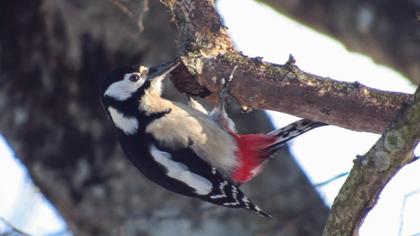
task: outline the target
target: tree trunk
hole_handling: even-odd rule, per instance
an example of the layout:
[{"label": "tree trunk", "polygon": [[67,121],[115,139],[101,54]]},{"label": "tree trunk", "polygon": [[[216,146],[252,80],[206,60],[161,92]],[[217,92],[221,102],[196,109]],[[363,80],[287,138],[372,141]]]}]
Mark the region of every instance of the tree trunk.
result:
[{"label": "tree trunk", "polygon": [[[222,235],[320,235],[327,216],[328,210],[301,170],[285,148],[275,160],[271,161],[265,173],[243,189],[275,216],[272,220],[261,219],[247,212],[212,206],[165,191],[145,180],[124,157],[117,141],[115,132],[100,105],[99,92],[102,80],[108,71],[117,66],[134,63],[155,64],[176,57],[175,39],[176,34],[165,8],[157,1],[148,1],[149,9],[145,9],[142,1],[127,1],[134,17],[143,15],[144,30],[140,33],[138,24],[114,4],[116,1],[5,0],[0,9],[0,112],[0,129],[26,167],[36,184],[62,215],[75,235]],[[266,115],[260,111],[240,116],[236,108],[235,112],[241,130],[249,132],[266,131],[272,128]],[[167,96],[182,96],[174,92]],[[252,129],[246,130],[252,124]]]}]

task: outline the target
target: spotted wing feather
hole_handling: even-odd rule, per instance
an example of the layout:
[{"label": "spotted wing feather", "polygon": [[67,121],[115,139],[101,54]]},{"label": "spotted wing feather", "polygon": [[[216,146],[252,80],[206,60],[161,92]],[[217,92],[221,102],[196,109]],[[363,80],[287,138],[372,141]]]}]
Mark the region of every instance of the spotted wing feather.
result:
[{"label": "spotted wing feather", "polygon": [[[205,201],[231,208],[243,208],[253,212],[254,213],[264,217],[271,217],[270,215],[262,210],[247,197],[239,188],[226,178],[215,168],[211,166],[200,158],[189,148],[168,151],[163,148],[160,148],[160,152],[166,155],[170,155],[171,161],[175,162],[183,166],[188,166],[188,171],[193,173],[192,179],[174,179],[174,181],[181,182],[187,186],[191,186],[195,176],[200,176],[200,178],[204,178],[211,183],[211,190],[206,194],[197,194],[197,190],[192,188],[187,195],[198,198]],[[166,169],[166,175],[171,171]]]}]

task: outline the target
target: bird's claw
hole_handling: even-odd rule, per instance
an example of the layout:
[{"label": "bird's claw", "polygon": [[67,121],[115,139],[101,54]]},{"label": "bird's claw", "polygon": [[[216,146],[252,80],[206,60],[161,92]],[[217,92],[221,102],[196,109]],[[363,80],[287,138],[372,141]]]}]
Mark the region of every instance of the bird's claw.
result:
[{"label": "bird's claw", "polygon": [[225,103],[229,96],[229,85],[230,83],[233,79],[233,75],[236,70],[237,70],[238,66],[236,65],[235,65],[232,71],[227,80],[225,78],[221,78],[220,81],[219,95],[220,107],[224,107],[224,103]]}]

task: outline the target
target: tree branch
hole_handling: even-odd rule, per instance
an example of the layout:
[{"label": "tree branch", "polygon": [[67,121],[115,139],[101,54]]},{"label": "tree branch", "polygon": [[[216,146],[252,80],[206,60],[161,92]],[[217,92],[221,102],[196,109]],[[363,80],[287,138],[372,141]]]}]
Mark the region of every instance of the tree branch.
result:
[{"label": "tree branch", "polygon": [[191,61],[186,57],[183,62],[198,72],[196,81],[214,93],[218,88],[214,78],[226,78],[235,64],[239,66],[234,75],[230,90],[231,94],[243,105],[248,107],[273,110],[315,120],[358,131],[365,131],[377,133],[381,133],[395,117],[402,105],[412,100],[412,96],[404,93],[388,92],[367,87],[357,82],[352,83],[336,81],[328,78],[321,77],[304,72],[292,63],[284,65],[276,65],[249,58],[235,52],[229,52],[214,58],[202,58]]},{"label": "tree branch", "polygon": [[342,173],[341,173],[325,181],[324,181],[314,184],[315,185],[313,186],[317,188],[325,186],[341,178],[345,177],[349,175],[349,172],[344,172]]},{"label": "tree branch", "polygon": [[[406,208],[407,205],[406,205],[409,198],[414,196],[418,194],[420,194],[420,189],[416,189],[416,190],[410,192],[406,194],[405,194],[400,212],[400,220],[398,236],[401,236],[403,232],[404,226],[404,215]],[[418,234],[413,234],[416,235],[420,235]]]},{"label": "tree branch", "polygon": [[412,100],[412,96],[408,94],[382,91],[364,86],[357,82],[351,83],[341,82],[311,74],[300,70],[294,63],[293,59],[284,65],[278,65],[265,62],[258,58],[249,58],[234,50],[232,43],[220,21],[220,17],[215,10],[213,1],[175,1],[165,0],[166,5],[171,11],[179,30],[180,49],[182,53],[181,57],[185,67],[180,67],[174,71],[172,79],[177,89],[192,95],[207,95],[208,91],[215,92],[218,88],[216,78],[227,77],[234,66],[238,64],[238,69],[235,73],[231,86],[230,92],[243,106],[261,109],[269,109],[323,122],[358,131],[381,133],[394,118],[402,105]]},{"label": "tree branch", "polygon": [[[355,235],[367,213],[376,204],[379,193],[393,176],[406,164],[414,160],[413,150],[419,138],[420,129],[420,88],[416,93],[415,99],[409,94],[382,91],[364,86],[356,82],[352,83],[340,82],[307,73],[299,69],[292,58],[284,65],[277,65],[264,62],[257,58],[249,58],[234,50],[230,39],[229,39],[211,0],[201,1],[187,0],[181,1],[165,0],[166,5],[172,13],[179,31],[181,58],[185,67],[180,67],[175,70],[172,79],[176,87],[182,91],[195,95],[217,91],[217,79],[226,78],[235,66],[239,66],[231,83],[230,93],[243,105],[258,108],[275,110],[356,130],[382,133],[391,121],[399,114],[398,118],[369,152],[365,156],[357,159],[356,163],[334,203],[330,217],[324,230],[324,235]],[[409,109],[402,113],[398,113],[404,105],[413,102]],[[184,89],[181,85],[189,84]]]},{"label": "tree branch", "polygon": [[389,181],[403,166],[416,160],[413,151],[420,139],[420,86],[416,91],[414,100],[410,106],[403,109],[396,119],[366,155],[357,157],[354,166],[334,202],[323,235],[357,235],[359,229],[369,211],[376,205],[379,195],[385,186]]},{"label": "tree branch", "polygon": [[10,228],[11,233],[1,233],[0,231],[0,236],[2,235],[6,236],[7,235],[13,235],[13,233],[21,236],[31,236],[31,235],[24,232],[16,227],[11,223],[2,217],[0,217],[0,222],[3,222],[6,226]]}]

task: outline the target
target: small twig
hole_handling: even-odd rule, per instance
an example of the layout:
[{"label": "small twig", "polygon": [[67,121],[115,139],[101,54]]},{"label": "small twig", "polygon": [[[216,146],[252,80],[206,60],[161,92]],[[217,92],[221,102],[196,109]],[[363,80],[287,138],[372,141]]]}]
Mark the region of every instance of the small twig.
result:
[{"label": "small twig", "polygon": [[125,14],[130,18],[137,21],[137,26],[140,32],[144,32],[144,28],[143,19],[145,15],[149,10],[149,0],[144,0],[142,9],[139,14],[138,19],[136,19],[136,14],[131,10],[120,0],[111,0],[113,4],[117,7]]},{"label": "small twig", "polygon": [[65,228],[56,232],[50,233],[47,235],[45,236],[60,236],[67,235],[71,235],[71,231],[69,229]]},{"label": "small twig", "polygon": [[124,13],[128,16],[133,19],[135,18],[135,14],[123,3],[119,0],[111,0],[113,4],[117,7]]},{"label": "small twig", "polygon": [[400,218],[399,233],[398,235],[401,236],[403,231],[404,217],[405,209],[407,200],[414,195],[415,195],[420,193],[420,189],[416,189],[418,190],[415,190],[406,194],[405,195],[404,197],[402,206],[400,214]]},{"label": "small twig", "polygon": [[144,28],[143,19],[145,15],[149,10],[149,0],[143,0],[143,7],[139,15],[139,17],[137,23],[138,29],[139,27],[140,32],[143,32],[145,27]]},{"label": "small twig", "polygon": [[325,181],[314,184],[314,188],[315,187],[317,188],[322,187],[336,180],[345,176],[349,175],[349,172],[346,172],[339,174]]},{"label": "small twig", "polygon": [[10,228],[12,232],[16,233],[22,236],[31,236],[30,234],[26,233],[21,230],[17,228],[12,224],[8,221],[2,217],[0,217],[0,221],[4,223],[6,226]]},{"label": "small twig", "polygon": [[292,54],[289,54],[289,57],[286,63],[286,66],[292,66],[296,64],[296,60]]}]

